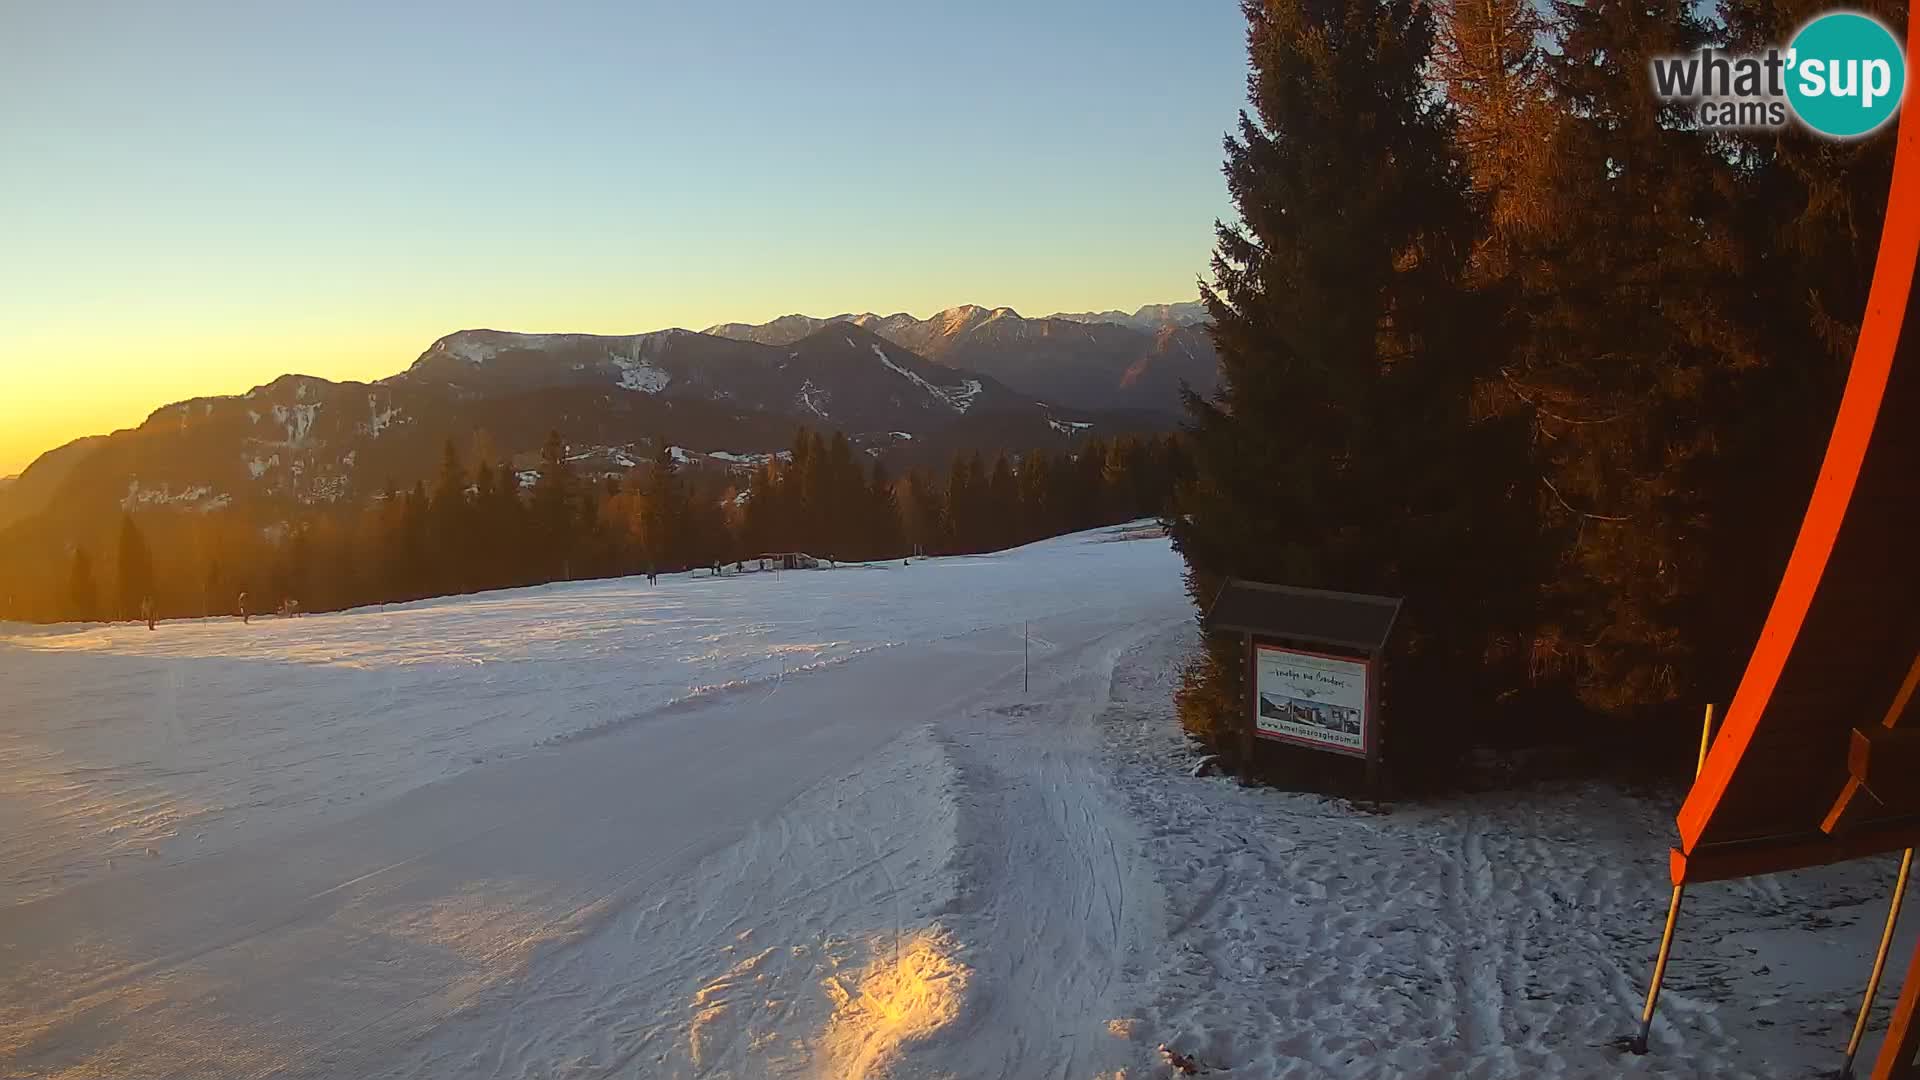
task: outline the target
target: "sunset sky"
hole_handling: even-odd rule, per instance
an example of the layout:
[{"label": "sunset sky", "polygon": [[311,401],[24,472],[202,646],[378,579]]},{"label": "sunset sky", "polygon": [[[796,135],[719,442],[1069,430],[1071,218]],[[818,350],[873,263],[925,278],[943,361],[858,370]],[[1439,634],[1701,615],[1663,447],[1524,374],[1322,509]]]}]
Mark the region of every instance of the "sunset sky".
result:
[{"label": "sunset sky", "polygon": [[926,314],[961,302],[1012,306],[1028,314],[1192,299],[1210,249],[1212,220],[1227,214],[1219,145],[1244,95],[1244,26],[1233,0],[1130,0],[916,4],[889,0],[418,4],[100,3],[0,4],[0,477],[69,438],[136,424],[157,405],[199,394],[240,392],[290,370],[336,378],[379,378],[402,369],[437,336],[465,327],[618,333],[854,309]]}]

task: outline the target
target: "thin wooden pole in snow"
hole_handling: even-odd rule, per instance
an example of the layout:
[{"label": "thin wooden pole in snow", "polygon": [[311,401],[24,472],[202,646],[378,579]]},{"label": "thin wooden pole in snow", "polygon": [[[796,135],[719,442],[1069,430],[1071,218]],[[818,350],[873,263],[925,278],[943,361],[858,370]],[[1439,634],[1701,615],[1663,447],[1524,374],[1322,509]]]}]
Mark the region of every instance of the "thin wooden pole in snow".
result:
[{"label": "thin wooden pole in snow", "polygon": [[1023,622],[1023,696],[1028,692],[1029,684],[1030,658],[1030,622]]},{"label": "thin wooden pole in snow", "polygon": [[[1650,1030],[1671,949],[1678,916],[1684,894],[1684,884],[1676,883],[1673,887],[1665,925],[1638,1033],[1630,1042],[1628,1047],[1634,1054],[1646,1054],[1649,1049]],[[1713,715],[1713,704],[1707,704],[1705,711],[1701,742],[1696,764],[1696,778],[1703,768],[1711,742]]]},{"label": "thin wooden pole in snow", "polygon": [[1842,1068],[1837,1075],[1844,1080],[1849,1080],[1853,1076],[1852,1067],[1865,1033],[1874,1000],[1882,977],[1909,879],[1914,850],[1908,847],[1904,852],[1884,929],[1859,1013],[1850,1038]]}]

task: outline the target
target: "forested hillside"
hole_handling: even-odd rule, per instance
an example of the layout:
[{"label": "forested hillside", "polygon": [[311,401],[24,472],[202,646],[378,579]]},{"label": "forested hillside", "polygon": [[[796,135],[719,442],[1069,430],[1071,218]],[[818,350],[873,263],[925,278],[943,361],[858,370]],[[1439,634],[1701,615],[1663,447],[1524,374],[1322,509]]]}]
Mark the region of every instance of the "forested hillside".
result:
[{"label": "forested hillside", "polygon": [[1186,466],[1175,437],[1092,440],[1074,451],[955,455],[944,471],[915,468],[895,477],[882,461],[856,452],[845,435],[800,429],[788,450],[753,461],[694,454],[659,438],[650,457],[617,474],[584,472],[558,431],[549,436],[536,468],[519,473],[508,462],[470,461],[448,440],[437,477],[381,493],[367,504],[315,505],[266,530],[225,509],[189,514],[162,508],[124,515],[74,547],[58,573],[23,574],[15,563],[4,586],[7,617],[42,620],[132,619],[150,598],[160,619],[231,613],[275,611],[288,601],[306,612],[564,580],[721,567],[769,553],[802,552],[823,560],[855,561],[996,550],[1053,535],[1161,513]]}]

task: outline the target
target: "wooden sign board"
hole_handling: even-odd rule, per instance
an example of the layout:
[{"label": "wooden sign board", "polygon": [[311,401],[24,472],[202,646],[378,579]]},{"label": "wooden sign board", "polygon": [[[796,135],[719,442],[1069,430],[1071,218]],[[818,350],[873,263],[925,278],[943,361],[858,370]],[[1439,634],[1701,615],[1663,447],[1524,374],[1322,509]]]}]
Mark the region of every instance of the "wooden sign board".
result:
[{"label": "wooden sign board", "polygon": [[1383,747],[1380,684],[1384,651],[1402,601],[1395,598],[1228,579],[1203,619],[1210,632],[1240,632],[1246,645],[1248,736],[1366,760],[1369,787],[1375,786]]},{"label": "wooden sign board", "polygon": [[1371,659],[1294,649],[1256,638],[1253,644],[1253,723],[1256,736],[1362,758],[1370,755],[1374,722]]}]

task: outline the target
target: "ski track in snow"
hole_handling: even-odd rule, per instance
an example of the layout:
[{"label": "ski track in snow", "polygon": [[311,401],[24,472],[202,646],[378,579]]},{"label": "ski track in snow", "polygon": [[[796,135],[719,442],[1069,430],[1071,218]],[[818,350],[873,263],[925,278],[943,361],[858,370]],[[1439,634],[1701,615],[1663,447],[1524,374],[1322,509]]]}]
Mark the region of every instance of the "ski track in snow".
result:
[{"label": "ski track in snow", "polygon": [[[1095,1078],[1162,1076],[1161,1041],[1228,1077],[1806,1077],[1835,1066],[1881,919],[1892,866],[1884,860],[1692,890],[1650,1056],[1625,1056],[1607,1044],[1634,1026],[1664,908],[1672,801],[1588,784],[1453,798],[1367,815],[1339,801],[1195,777],[1168,698],[1195,636],[1173,553],[1147,530],[1118,529],[989,557],[725,579],[579,583],[309,618],[122,628],[11,628],[0,649],[8,702],[0,718],[0,886],[0,1074],[231,1077]],[[1919,928],[1910,919],[1893,955],[1904,959]]]}]

